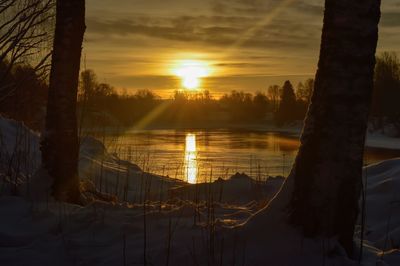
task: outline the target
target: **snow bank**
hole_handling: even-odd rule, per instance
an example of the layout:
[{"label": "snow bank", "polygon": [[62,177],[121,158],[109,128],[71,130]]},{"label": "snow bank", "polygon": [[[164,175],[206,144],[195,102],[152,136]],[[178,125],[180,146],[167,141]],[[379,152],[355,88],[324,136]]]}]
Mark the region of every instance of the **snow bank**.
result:
[{"label": "snow bank", "polygon": [[[263,207],[282,184],[283,178],[272,178],[266,182],[257,182],[243,174],[238,174],[225,181],[220,180],[211,184],[190,185],[184,182],[144,172],[137,165],[121,160],[113,154],[109,154],[102,143],[92,138],[84,138],[81,143],[79,167],[79,172],[85,188],[85,197],[94,196],[92,203],[84,207],[54,202],[44,191],[39,201],[10,196],[4,190],[0,198],[0,265],[123,265],[123,260],[128,264],[142,264],[146,245],[146,258],[150,264],[165,264],[168,259],[170,265],[187,265],[188,261],[195,262],[190,253],[203,254],[210,242],[203,237],[211,232],[218,238],[214,230],[217,226],[241,224]],[[19,147],[18,142],[13,142],[13,128],[19,124],[9,120],[2,120],[7,130],[5,134],[9,151]],[[21,194],[26,193],[29,182],[51,182],[40,169],[32,179],[21,180],[24,185],[19,184]],[[40,161],[39,136],[34,132],[26,131],[32,141],[37,161]],[[99,201],[99,195],[115,194],[127,202],[116,201]],[[197,202],[181,196],[190,194],[198,189]],[[197,244],[190,244],[192,239],[196,239]],[[38,170],[40,164],[36,164],[34,170]],[[188,252],[189,245],[194,250]]]},{"label": "snow bank", "polygon": [[[4,189],[0,195],[0,265],[132,265],[137,264],[168,265],[235,265],[356,265],[357,263],[346,258],[343,250],[335,239],[304,240],[301,234],[285,223],[285,213],[280,207],[263,210],[283,182],[282,178],[271,178],[264,182],[258,182],[243,174],[237,174],[228,180],[219,180],[210,184],[191,185],[180,181],[144,172],[136,165],[109,154],[102,143],[92,138],[85,138],[81,144],[79,171],[86,190],[85,194],[87,198],[93,197],[93,201],[85,207],[55,202],[45,197],[40,201],[32,201],[18,197],[8,196]],[[393,159],[366,167],[364,171],[366,178],[366,214],[363,261],[363,265],[400,265],[400,195],[400,159]],[[5,142],[2,154],[11,154],[20,147],[16,129],[17,123],[10,120],[0,119],[0,127]],[[32,148],[23,154],[39,158],[39,135],[26,129],[21,129]],[[115,194],[126,202],[115,200],[100,201],[98,196]],[[37,177],[43,177],[38,170]],[[32,163],[32,168],[40,166]],[[21,177],[20,182],[28,182]]]},{"label": "snow bank", "polygon": [[400,149],[400,138],[391,137],[380,133],[375,132],[373,133],[368,133],[367,136],[366,142],[366,146],[371,147],[379,148],[394,149]]},{"label": "snow bank", "polygon": [[0,115],[0,172],[6,172],[9,174],[16,174],[11,171],[17,171],[24,175],[33,172],[37,168],[40,162],[39,138],[37,133],[29,129],[19,122],[10,119],[2,118]]},{"label": "snow bank", "polygon": [[[172,179],[144,172],[136,165],[130,162],[121,160],[115,155],[109,153],[101,142],[91,137],[86,137],[81,140],[79,164],[79,173],[82,184],[87,190],[86,197],[114,194],[121,199],[132,202],[143,202],[145,194],[145,189],[147,189],[146,199],[153,199],[162,197],[166,197],[167,192],[170,188],[185,184],[181,181]],[[0,181],[1,193],[11,193],[16,194],[18,189],[21,195],[29,194],[29,187],[35,186],[44,180],[51,182],[51,180],[45,177],[42,171],[38,172],[41,164],[40,137],[38,133],[32,131],[19,122],[13,120],[0,117]],[[50,185],[44,184],[40,184],[41,188],[36,188],[41,191],[45,191],[44,187],[50,187]],[[47,199],[48,195],[43,197]]]},{"label": "snow bank", "polygon": [[[392,131],[386,129],[385,134],[384,134],[379,131],[375,131],[368,129],[366,137],[366,144],[365,142],[366,147],[376,148],[389,149],[400,150],[400,138],[395,136]],[[301,134],[303,126],[303,121],[296,121],[291,124],[287,124],[281,127],[267,126],[260,130],[266,131],[270,131],[281,132],[293,137],[299,138]]]},{"label": "snow bank", "polygon": [[383,263],[383,265],[400,265],[400,171],[400,158],[398,158],[374,164],[364,168],[364,177],[367,181],[365,185],[365,193],[366,197],[365,206],[365,230],[364,239],[366,240],[364,244],[366,251],[365,256],[366,260],[370,263],[366,265],[375,265],[377,261]]},{"label": "snow bank", "polygon": [[[145,200],[157,201],[174,198],[187,199],[182,195],[187,194],[194,195],[193,191],[198,189],[198,200],[205,200],[207,194],[205,190],[208,185],[202,184],[193,186],[182,181],[145,172],[133,163],[119,159],[115,154],[110,154],[101,142],[91,137],[86,137],[81,140],[79,163],[79,175],[88,200],[101,197],[105,199],[117,199],[111,195],[114,195],[120,200],[135,203],[141,203]],[[20,123],[7,119],[0,118],[0,127],[4,141],[6,144],[4,149],[9,158],[3,166],[9,166],[8,160],[13,160],[15,150],[20,151],[21,161],[30,162],[30,168],[26,168],[23,175],[18,174],[17,186],[25,184],[19,192],[23,195],[28,193],[30,182],[34,186],[39,183],[52,181],[42,172],[37,173],[40,166],[40,136],[35,132],[31,131]],[[220,180],[211,184],[214,194],[219,193],[215,198],[226,202],[246,204],[252,201],[261,199],[265,201],[278,189],[283,182],[282,178],[271,179],[267,182],[256,182],[247,176],[238,174],[226,181]],[[49,189],[50,185],[41,184],[40,193]],[[20,167],[15,167],[15,172],[20,172]],[[33,175],[34,172],[38,174],[26,178],[27,174]],[[5,169],[0,172],[7,173]],[[26,142],[22,143],[21,138]],[[231,195],[241,195],[239,197]]]},{"label": "snow bank", "polygon": [[193,201],[203,201],[211,198],[215,201],[236,204],[245,204],[252,201],[259,201],[268,202],[271,198],[279,189],[284,181],[284,177],[270,177],[265,181],[257,181],[244,174],[237,173],[226,180],[219,179],[212,183],[192,184],[186,184],[174,189],[171,189],[170,193],[172,197]]}]

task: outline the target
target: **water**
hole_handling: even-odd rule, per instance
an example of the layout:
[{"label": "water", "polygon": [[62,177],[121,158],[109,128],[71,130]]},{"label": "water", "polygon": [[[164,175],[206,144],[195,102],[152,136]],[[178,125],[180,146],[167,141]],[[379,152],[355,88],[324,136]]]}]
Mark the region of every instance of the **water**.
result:
[{"label": "water", "polygon": [[[219,130],[196,130],[192,131],[170,130],[151,130],[147,131],[126,132],[118,136],[110,134],[105,139],[109,150],[116,152],[122,158],[138,164],[144,170],[193,183],[205,182],[219,178],[227,178],[238,172],[243,172],[257,179],[263,180],[270,175],[281,175],[286,176],[289,172],[296,155],[299,145],[298,139],[281,133]],[[400,150],[374,149],[366,149],[365,162],[369,163],[400,156]]]}]

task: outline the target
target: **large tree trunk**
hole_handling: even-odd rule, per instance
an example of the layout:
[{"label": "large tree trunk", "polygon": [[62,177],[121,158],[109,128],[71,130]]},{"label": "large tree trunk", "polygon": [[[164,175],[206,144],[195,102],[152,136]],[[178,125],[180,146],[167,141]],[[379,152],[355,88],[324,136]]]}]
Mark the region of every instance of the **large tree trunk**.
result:
[{"label": "large tree trunk", "polygon": [[315,87],[301,139],[301,146],[291,174],[294,179],[294,188],[290,205],[290,220],[301,228],[306,236],[336,237],[351,256],[353,249],[353,238],[354,228],[358,212],[358,204],[362,183],[362,171],[364,144],[371,99],[376,48],[378,35],[378,24],[380,17],[380,0],[326,0],[324,21],[319,63],[315,81]]},{"label": "large tree trunk", "polygon": [[53,196],[58,200],[77,203],[79,200],[79,188],[78,165],[79,148],[78,143],[76,110],[77,92],[80,64],[82,42],[85,29],[85,0],[57,0],[56,21],[56,25],[50,77],[49,94],[47,108],[46,127],[42,143],[42,158],[43,164],[54,181],[53,186]]}]

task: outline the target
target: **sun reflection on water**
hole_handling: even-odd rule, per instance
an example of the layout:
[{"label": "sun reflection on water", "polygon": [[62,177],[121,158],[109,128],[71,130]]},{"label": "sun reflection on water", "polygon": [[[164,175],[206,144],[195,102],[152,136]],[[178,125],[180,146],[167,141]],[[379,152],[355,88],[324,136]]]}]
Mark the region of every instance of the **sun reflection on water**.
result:
[{"label": "sun reflection on water", "polygon": [[185,176],[187,180],[187,182],[193,184],[197,183],[198,168],[197,161],[196,135],[194,134],[188,133],[187,135],[186,133],[185,146],[185,156],[184,160],[185,172]]}]

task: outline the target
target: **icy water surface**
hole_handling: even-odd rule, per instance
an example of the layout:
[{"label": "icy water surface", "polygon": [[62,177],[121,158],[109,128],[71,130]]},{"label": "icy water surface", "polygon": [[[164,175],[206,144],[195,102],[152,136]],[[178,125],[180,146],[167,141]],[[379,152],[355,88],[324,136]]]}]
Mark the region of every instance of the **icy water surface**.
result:
[{"label": "icy water surface", "polygon": [[[132,161],[147,171],[165,175],[192,183],[198,183],[221,178],[227,178],[237,172],[244,172],[256,179],[264,179],[269,175],[288,175],[299,146],[298,139],[281,133],[269,132],[236,131],[222,130],[194,130],[190,131],[174,130],[150,130],[148,131],[132,131],[117,135],[109,134],[105,139],[109,150],[113,151],[121,158]],[[366,149],[365,161],[369,163],[400,156],[400,150]]]}]

